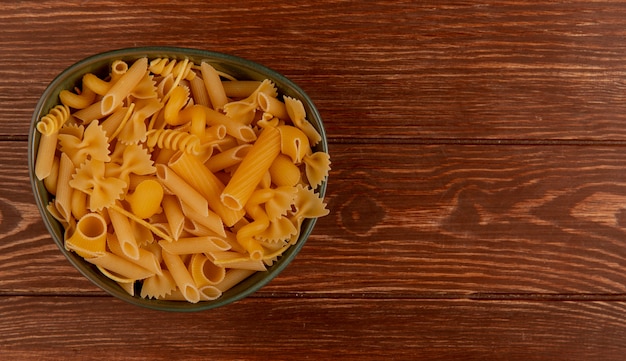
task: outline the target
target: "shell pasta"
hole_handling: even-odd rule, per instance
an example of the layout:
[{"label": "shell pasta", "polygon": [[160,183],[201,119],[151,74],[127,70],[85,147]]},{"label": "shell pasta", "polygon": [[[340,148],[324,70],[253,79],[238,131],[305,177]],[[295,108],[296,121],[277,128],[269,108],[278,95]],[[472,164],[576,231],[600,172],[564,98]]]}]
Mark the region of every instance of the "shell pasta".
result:
[{"label": "shell pasta", "polygon": [[319,134],[307,120],[303,105],[298,99],[282,97],[271,80],[240,80],[217,70],[209,63],[195,64],[188,59],[144,58],[131,62],[116,60],[111,63],[107,76],[84,73],[78,87],[61,91],[57,105],[35,127],[41,135],[36,160],[36,177],[44,184],[52,199],[46,210],[65,227],[64,247],[84,259],[134,297],[195,303],[213,300],[254,273],[271,267],[298,239],[304,219],[321,217],[330,213],[318,192],[330,170],[330,155],[312,148],[319,140]]}]

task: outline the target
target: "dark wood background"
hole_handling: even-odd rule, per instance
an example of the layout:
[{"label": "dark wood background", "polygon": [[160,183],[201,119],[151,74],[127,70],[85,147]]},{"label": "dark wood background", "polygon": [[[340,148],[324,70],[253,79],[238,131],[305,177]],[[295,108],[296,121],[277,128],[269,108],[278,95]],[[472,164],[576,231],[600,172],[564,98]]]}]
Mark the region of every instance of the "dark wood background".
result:
[{"label": "dark wood background", "polygon": [[[31,1],[0,1],[0,305],[0,360],[140,360],[149,359],[272,360],[379,359],[401,360],[624,360],[626,354],[626,1],[347,1],[335,0],[307,1]],[[89,55],[118,48],[150,45],[182,46],[224,52],[256,61],[285,74],[311,95],[325,122],[333,165],[326,199],[332,213],[320,221],[302,252],[282,274],[251,297],[219,309],[190,314],[158,312],[135,307],[112,298],[88,282],[63,257],[46,232],[33,199],[27,172],[27,137],[32,111],[45,86],[64,68]]]}]

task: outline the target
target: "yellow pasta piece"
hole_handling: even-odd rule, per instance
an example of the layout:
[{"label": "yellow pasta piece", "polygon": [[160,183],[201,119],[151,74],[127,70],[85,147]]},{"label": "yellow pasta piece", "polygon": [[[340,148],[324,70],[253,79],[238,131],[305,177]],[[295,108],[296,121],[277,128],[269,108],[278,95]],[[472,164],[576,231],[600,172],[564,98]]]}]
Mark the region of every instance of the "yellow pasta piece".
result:
[{"label": "yellow pasta piece", "polygon": [[222,282],[225,276],[226,272],[225,268],[214,264],[204,253],[194,253],[191,258],[189,268],[190,272],[195,283],[201,288],[207,285],[214,285]]},{"label": "yellow pasta piece", "polygon": [[186,153],[178,153],[169,162],[169,167],[191,186],[204,196],[212,210],[216,212],[222,219],[225,225],[230,227],[243,217],[244,213],[242,209],[238,210],[234,210],[226,206],[220,199],[220,195],[225,187],[219,179],[212,173],[195,157]]},{"label": "yellow pasta piece", "polygon": [[280,147],[282,153],[289,156],[295,164],[300,164],[304,156],[311,152],[310,144],[306,134],[299,129],[295,127],[287,125],[276,127],[280,131],[281,143]]},{"label": "yellow pasta piece", "polygon": [[87,258],[104,256],[106,249],[106,234],[107,226],[102,216],[95,213],[88,213],[77,222],[75,231],[65,242],[65,248],[75,252],[82,257]]},{"label": "yellow pasta piece", "polygon": [[145,180],[139,184],[133,193],[128,193],[125,198],[134,214],[140,218],[146,219],[160,211],[162,201],[164,193],[162,186],[157,180]]},{"label": "yellow pasta piece", "polygon": [[280,132],[272,127],[264,129],[233,175],[230,181],[221,193],[220,197],[224,205],[234,210],[241,210],[254,190],[270,167],[274,160],[280,151]]},{"label": "yellow pasta piece", "polygon": [[299,168],[295,165],[289,157],[283,154],[279,154],[275,159],[269,169],[270,174],[272,183],[278,186],[295,186],[301,179],[301,172]]},{"label": "yellow pasta piece", "polygon": [[102,268],[108,271],[118,279],[121,278],[127,281],[130,280],[142,280],[154,275],[154,273],[124,258],[109,252],[105,252],[105,254],[93,257],[89,257],[85,258],[86,261]]},{"label": "yellow pasta piece", "polygon": [[204,81],[205,87],[209,96],[211,103],[216,110],[223,109],[224,105],[228,102],[223,86],[218,73],[211,65],[205,62],[201,62],[201,69],[202,77]]},{"label": "yellow pasta piece", "polygon": [[103,97],[101,103],[101,114],[106,115],[112,113],[130,93],[141,80],[147,70],[147,58],[140,58],[133,63],[133,64],[113,85]]},{"label": "yellow pasta piece", "polygon": [[163,149],[168,149],[178,151],[178,150],[197,155],[201,152],[201,144],[200,139],[197,135],[172,129],[162,129],[156,130],[154,129],[147,132],[146,143],[150,148],[157,147]]},{"label": "yellow pasta piece", "polygon": [[306,112],[303,105],[301,101],[290,97],[283,97],[285,106],[290,118],[295,126],[302,130],[307,136],[310,141],[310,145],[317,145],[321,140],[321,136],[313,126],[306,118]]},{"label": "yellow pasta piece", "polygon": [[178,288],[188,302],[195,303],[200,302],[200,293],[184,263],[178,255],[174,255],[164,250],[162,252],[163,260],[167,267]]},{"label": "yellow pasta piece", "polygon": [[84,88],[82,94],[77,94],[68,90],[62,90],[59,95],[60,102],[68,107],[76,109],[83,109],[87,107],[93,103],[97,94],[89,88]]},{"label": "yellow pasta piece", "polygon": [[328,154],[324,152],[316,152],[311,155],[304,155],[303,162],[306,167],[306,175],[309,183],[311,187],[315,188],[321,184],[327,177],[330,170],[330,158]]},{"label": "yellow pasta piece", "polygon": [[159,244],[162,248],[172,254],[181,255],[185,254],[206,253],[217,251],[225,251],[230,249],[230,245],[219,237],[203,236],[205,237],[189,237],[181,238],[171,242],[164,241],[160,241]]}]

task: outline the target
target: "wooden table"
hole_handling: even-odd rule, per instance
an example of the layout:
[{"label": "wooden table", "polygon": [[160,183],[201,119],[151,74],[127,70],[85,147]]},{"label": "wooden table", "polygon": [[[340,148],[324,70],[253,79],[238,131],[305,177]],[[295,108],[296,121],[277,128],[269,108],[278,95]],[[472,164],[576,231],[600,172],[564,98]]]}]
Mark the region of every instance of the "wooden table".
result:
[{"label": "wooden table", "polygon": [[[98,360],[191,359],[230,360],[365,359],[382,360],[624,360],[626,349],[626,1],[314,1],[137,1],[3,1],[0,5],[0,355],[1,360]],[[27,136],[32,112],[40,94],[57,73],[86,56],[117,48],[151,45],[181,46],[224,52],[253,60],[283,73],[302,87],[315,102],[325,122],[333,165],[326,198],[332,214],[321,219],[301,253],[283,273],[251,297],[221,308],[198,313],[171,313],[148,310],[121,302],[92,285],[67,262],[46,231],[32,196],[27,167]]]}]

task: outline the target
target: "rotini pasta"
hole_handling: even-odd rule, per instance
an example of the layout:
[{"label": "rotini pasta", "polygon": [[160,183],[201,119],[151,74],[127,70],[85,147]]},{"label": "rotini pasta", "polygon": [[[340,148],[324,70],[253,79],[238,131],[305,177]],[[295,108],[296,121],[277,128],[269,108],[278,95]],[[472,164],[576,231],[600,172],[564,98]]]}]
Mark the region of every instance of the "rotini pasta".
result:
[{"label": "rotini pasta", "polygon": [[183,301],[195,303],[214,299],[255,272],[266,270],[297,240],[304,220],[329,214],[325,204],[315,191],[327,177],[330,169],[330,159],[327,153],[313,150],[310,146],[319,142],[319,134],[308,121],[301,102],[288,96],[279,101],[277,87],[271,80],[257,81],[237,80],[205,63],[197,65],[188,59],[141,58],[131,63],[120,60],[113,62],[105,78],[90,73],[83,75],[81,88],[63,90],[59,96],[59,104],[37,123],[36,130],[41,134],[35,172],[53,198],[46,209],[65,229],[64,247],[91,263],[129,294],[137,297]]}]

